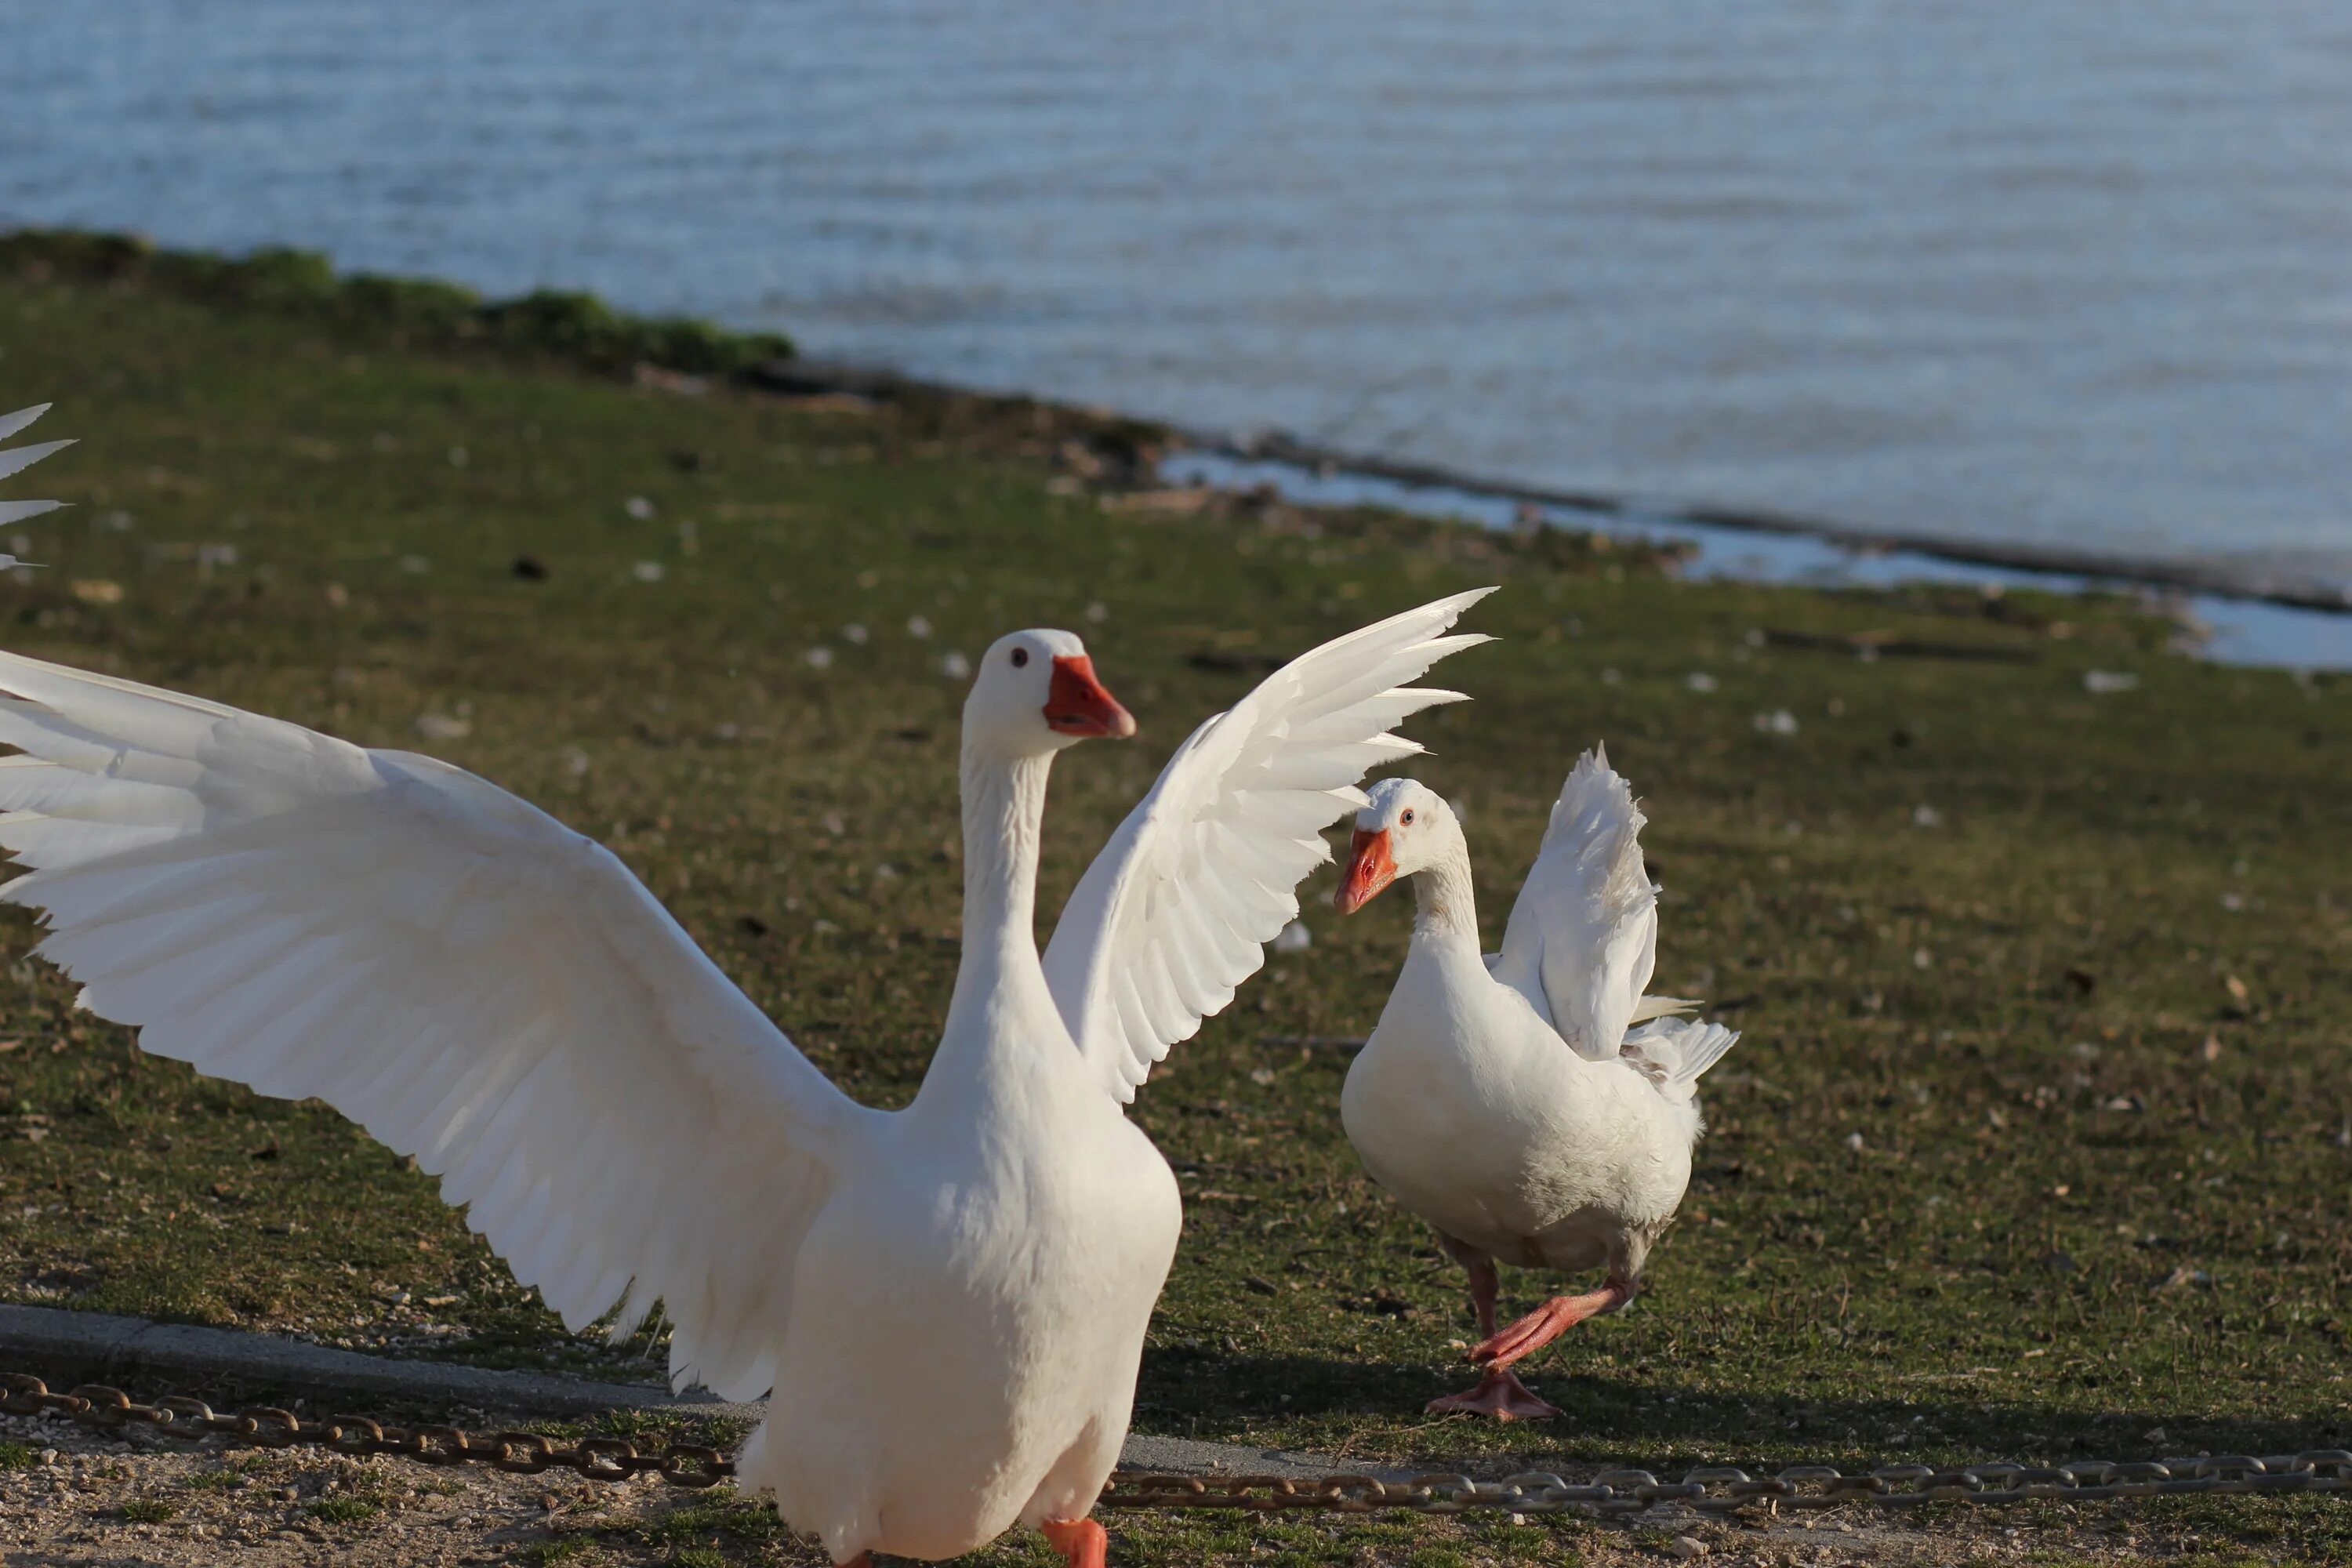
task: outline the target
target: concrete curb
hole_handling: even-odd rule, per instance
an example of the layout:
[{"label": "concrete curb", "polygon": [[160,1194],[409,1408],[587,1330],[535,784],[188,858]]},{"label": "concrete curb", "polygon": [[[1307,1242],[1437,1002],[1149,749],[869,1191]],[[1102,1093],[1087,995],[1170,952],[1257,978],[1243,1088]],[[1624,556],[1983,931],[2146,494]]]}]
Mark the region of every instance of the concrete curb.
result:
[{"label": "concrete curb", "polygon": [[[168,1384],[162,1389],[133,1388],[134,1394],[184,1389],[221,1402],[234,1401],[240,1388],[294,1390],[310,1395],[362,1395],[435,1406],[461,1406],[547,1416],[593,1415],[618,1409],[659,1409],[697,1415],[764,1416],[765,1403],[736,1404],[673,1394],[655,1385],[602,1384],[548,1373],[493,1370],[451,1363],[403,1362],[257,1333],[166,1323],[92,1312],[0,1304],[0,1371],[28,1373],[60,1389],[86,1382]],[[1391,1480],[1416,1473],[1385,1467],[1352,1466],[1307,1454],[1173,1437],[1129,1434],[1121,1463],[1160,1473],[1307,1477],[1343,1471]]]},{"label": "concrete curb", "polygon": [[0,1363],[53,1381],[111,1382],[142,1377],[194,1385],[217,1397],[230,1396],[239,1387],[287,1388],[553,1415],[593,1415],[622,1408],[664,1408],[689,1414],[761,1415],[761,1407],[672,1394],[658,1386],[602,1384],[550,1373],[397,1361],[272,1336],[74,1310],[0,1304]]}]

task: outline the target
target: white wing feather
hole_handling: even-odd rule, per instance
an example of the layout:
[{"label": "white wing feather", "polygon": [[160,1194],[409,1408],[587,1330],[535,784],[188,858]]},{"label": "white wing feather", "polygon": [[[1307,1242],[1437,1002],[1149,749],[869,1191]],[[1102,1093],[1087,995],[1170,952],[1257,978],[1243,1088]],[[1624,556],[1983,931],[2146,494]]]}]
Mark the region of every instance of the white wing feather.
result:
[{"label": "white wing feather", "polygon": [[1192,1036],[1264,962],[1264,948],[1298,912],[1295,887],[1330,854],[1322,830],[1365,802],[1355,784],[1370,769],[1424,750],[1389,730],[1423,707],[1465,700],[1459,693],[1408,686],[1446,655],[1492,639],[1479,635],[1443,636],[1465,609],[1493,590],[1485,588],[1436,601],[1317,647],[1277,670],[1231,710],[1204,722],[1185,742],[1077,884],[1043,958],[1046,980],[1067,1026],[1114,1096],[1126,1103],[1172,1045]]},{"label": "white wing feather", "polygon": [[1554,804],[1539,853],[1510,915],[1502,946],[1490,966],[1496,979],[1520,991],[1580,1055],[1598,1061],[1615,1058],[1636,1015],[1653,1016],[1674,1005],[1644,1008],[1643,992],[1654,972],[1656,932],[1656,898],[1643,864],[1637,836],[1647,820],[1633,801],[1630,786],[1607,763],[1604,748],[1580,756]]},{"label": "white wing feather", "polygon": [[[71,439],[65,439],[0,451],[0,479],[10,477],[53,453],[74,444]],[[53,500],[0,501],[0,526],[7,526],[58,509],[62,503]],[[0,416],[0,442],[16,435],[37,421],[51,405],[43,404]],[[14,564],[14,556],[0,556],[0,567]]]},{"label": "white wing feather", "polygon": [[1623,1057],[1643,1070],[1670,1099],[1686,1101],[1694,1100],[1696,1081],[1738,1041],[1739,1034],[1718,1022],[1662,1017],[1627,1034],[1623,1046]]},{"label": "white wing feather", "polygon": [[0,740],[23,752],[0,759],[0,844],[29,869],[0,896],[46,911],[49,933],[38,950],[83,984],[86,1007],[142,1030],[142,1047],[277,1097],[322,1099],[441,1179],[443,1194],[574,1330],[622,1302],[625,1325],[662,1300],[673,1322],[672,1377],[746,1399],[770,1387],[800,1239],[845,1146],[875,1115],[844,1097],[723,974],[612,853],[480,778],[421,755],[366,750],[296,726],[152,689],[0,653]]}]

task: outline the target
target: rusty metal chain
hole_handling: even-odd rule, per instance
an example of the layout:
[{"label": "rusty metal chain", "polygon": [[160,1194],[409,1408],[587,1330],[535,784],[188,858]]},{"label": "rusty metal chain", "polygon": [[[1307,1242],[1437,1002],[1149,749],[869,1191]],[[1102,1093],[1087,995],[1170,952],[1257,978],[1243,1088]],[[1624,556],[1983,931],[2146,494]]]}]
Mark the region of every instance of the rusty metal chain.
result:
[{"label": "rusty metal chain", "polygon": [[[1811,1511],[1858,1503],[1900,1510],[1941,1502],[1997,1505],[2039,1500],[2079,1502],[2190,1494],[2352,1494],[2352,1450],[2328,1449],[2278,1456],[2210,1456],[2143,1462],[2083,1461],[2048,1468],[1994,1462],[1943,1470],[1921,1465],[1884,1467],[1854,1476],[1828,1466],[1796,1466],[1765,1476],[1729,1467],[1694,1468],[1678,1481],[1662,1481],[1649,1470],[1611,1469],[1580,1484],[1549,1472],[1528,1472],[1488,1482],[1456,1474],[1428,1474],[1402,1481],[1345,1474],[1312,1479],[1242,1475],[1209,1478],[1120,1470],[1113,1475],[1097,1506],[1114,1510],[1201,1509],[1248,1511],[1452,1514],[1473,1510],[1622,1516],[1673,1502],[1714,1514],[1761,1506]],[[544,1436],[509,1430],[480,1436],[449,1426],[388,1426],[352,1415],[303,1420],[284,1408],[256,1407],[224,1415],[196,1398],[174,1397],[142,1405],[114,1386],[88,1384],[58,1394],[35,1376],[0,1373],[0,1413],[61,1415],[102,1431],[141,1427],[170,1438],[220,1436],[232,1443],[268,1449],[308,1445],[349,1457],[392,1455],[435,1466],[471,1464],[507,1473],[533,1475],[562,1468],[592,1480],[619,1481],[651,1473],[674,1485],[702,1489],[733,1479],[734,1462],[714,1447],[679,1443],[646,1454],[623,1438],[586,1438],[561,1447]]]},{"label": "rusty metal chain", "polygon": [[714,1447],[672,1443],[656,1453],[642,1453],[625,1439],[592,1437],[561,1447],[543,1435],[509,1430],[481,1436],[450,1426],[387,1426],[364,1417],[339,1415],[305,1420],[280,1407],[252,1407],[234,1415],[217,1414],[203,1400],[173,1396],[152,1405],[134,1403],[121,1389],[100,1384],[82,1384],[65,1394],[52,1393],[38,1377],[0,1373],[0,1411],[23,1415],[58,1415],[106,1432],[138,1426],[167,1436],[196,1439],[217,1436],[242,1446],[268,1448],[310,1446],[352,1458],[389,1454],[436,1466],[473,1464],[507,1473],[536,1475],[555,1468],[572,1470],[589,1480],[622,1481],[650,1472],[675,1485],[702,1489],[732,1478],[733,1461]]},{"label": "rusty metal chain", "polygon": [[1891,1466],[1852,1476],[1828,1466],[1796,1466],[1765,1476],[1729,1467],[1694,1468],[1676,1483],[1637,1469],[1605,1470],[1580,1485],[1549,1472],[1527,1472],[1483,1483],[1459,1474],[1423,1475],[1404,1482],[1344,1475],[1308,1479],[1260,1476],[1207,1478],[1123,1472],[1115,1475],[1097,1506],[1110,1510],[1202,1508],[1272,1512],[1292,1511],[1454,1513],[1476,1509],[1530,1514],[1571,1512],[1605,1517],[1627,1515],[1672,1502],[1709,1513],[1728,1513],[1756,1506],[1814,1511],[1859,1502],[1898,1510],[1942,1501],[1995,1505],[2037,1500],[2084,1501],[2199,1493],[2352,1493],[2352,1450],[2316,1450],[2291,1456],[2222,1456],[2151,1462],[2087,1461],[2055,1467],[2030,1467],[2001,1461],[1942,1471],[1927,1466]]}]

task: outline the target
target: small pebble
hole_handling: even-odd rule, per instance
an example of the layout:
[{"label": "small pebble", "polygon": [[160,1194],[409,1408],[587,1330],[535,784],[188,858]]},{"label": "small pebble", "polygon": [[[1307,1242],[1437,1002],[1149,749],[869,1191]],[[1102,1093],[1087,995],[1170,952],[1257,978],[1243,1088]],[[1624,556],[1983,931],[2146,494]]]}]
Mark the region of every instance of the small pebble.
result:
[{"label": "small pebble", "polygon": [[1710,1549],[1706,1542],[1687,1535],[1675,1537],[1668,1545],[1667,1552],[1675,1558],[1685,1560],[1696,1559],[1709,1554]]}]

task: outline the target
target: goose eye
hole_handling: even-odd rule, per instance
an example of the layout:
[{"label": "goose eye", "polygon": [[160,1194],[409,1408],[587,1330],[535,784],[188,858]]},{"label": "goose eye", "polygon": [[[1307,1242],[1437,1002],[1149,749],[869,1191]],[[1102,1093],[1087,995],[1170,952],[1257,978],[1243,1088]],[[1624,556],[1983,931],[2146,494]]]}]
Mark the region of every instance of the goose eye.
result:
[{"label": "goose eye", "polygon": [[1011,662],[1016,668],[1024,668],[1029,661],[1029,655],[1026,648],[1017,647],[1011,651]]},{"label": "goose eye", "polygon": [[1411,826],[1414,821],[1414,812],[1411,809],[1407,809],[1402,813],[1400,820],[1402,826]]}]

